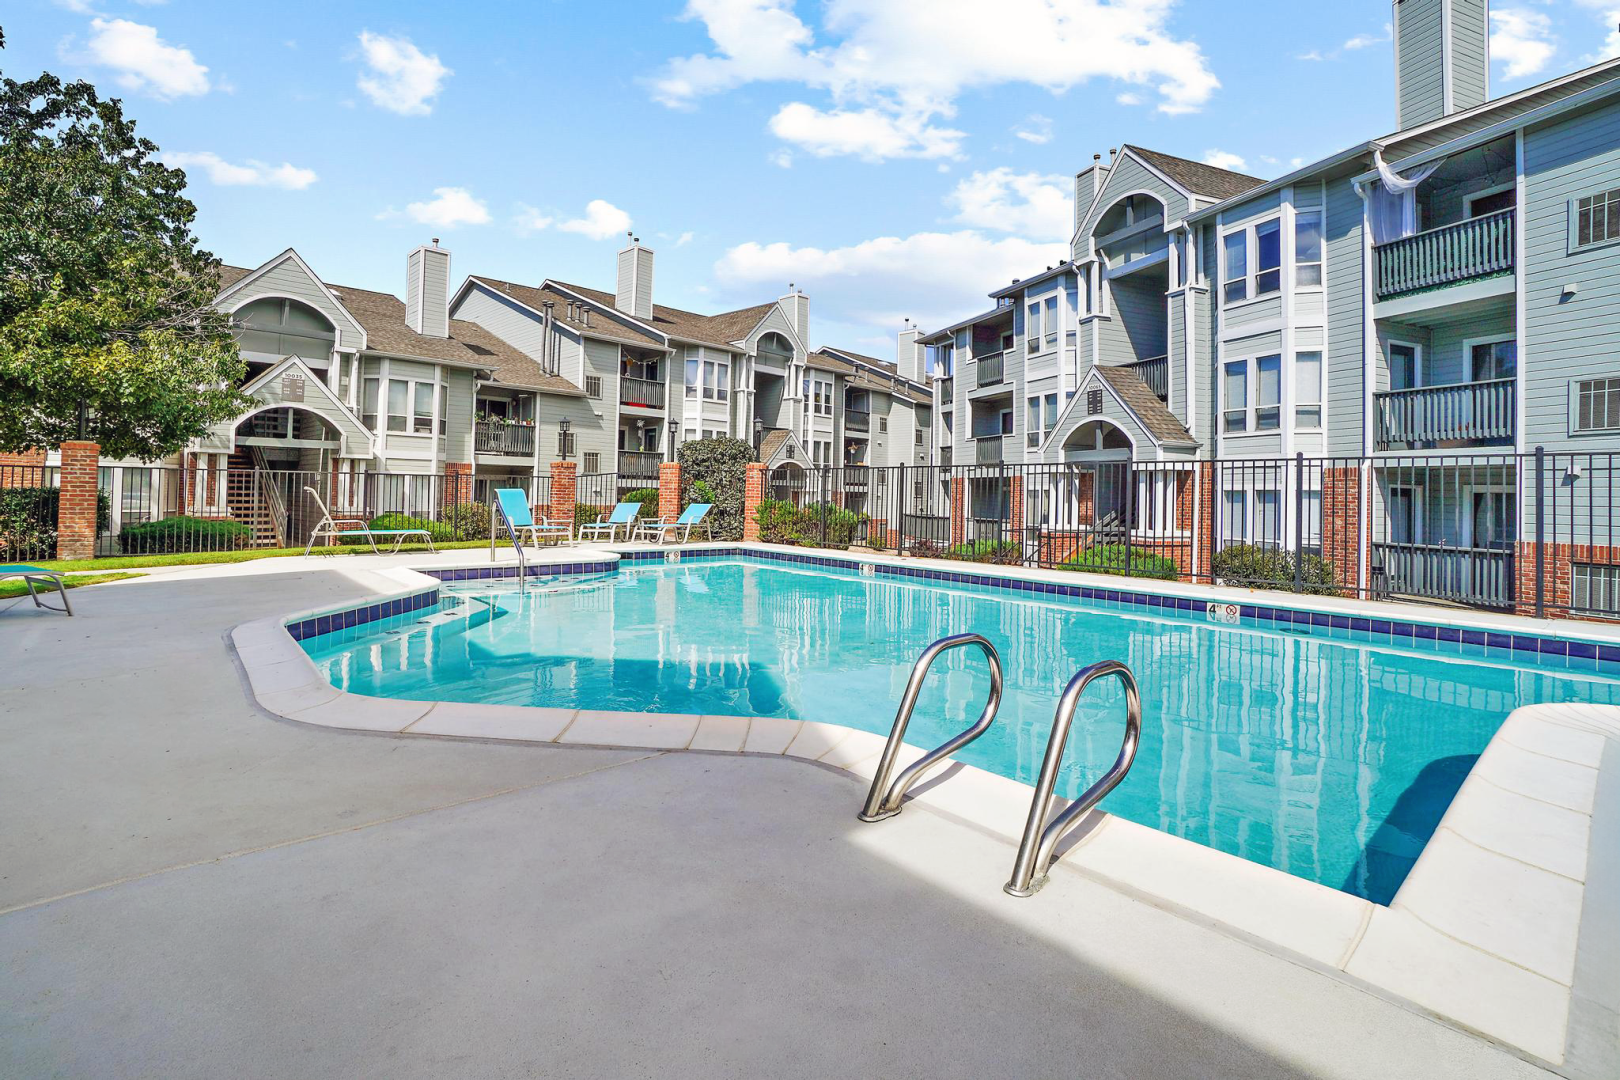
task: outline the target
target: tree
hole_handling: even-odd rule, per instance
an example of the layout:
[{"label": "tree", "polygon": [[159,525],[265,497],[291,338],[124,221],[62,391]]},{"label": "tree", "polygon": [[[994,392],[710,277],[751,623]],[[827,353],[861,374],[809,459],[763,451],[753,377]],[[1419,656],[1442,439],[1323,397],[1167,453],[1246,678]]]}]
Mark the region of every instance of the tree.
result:
[{"label": "tree", "polygon": [[214,307],[220,262],[198,246],[191,229],[197,209],[184,195],[185,175],[158,162],[156,144],[137,136],[118,99],[101,100],[92,85],[44,74],[26,83],[0,78],[0,451],[52,447],[83,434],[101,445],[103,456],[153,459],[175,451],[215,423],[235,416],[249,406],[238,388],[246,372],[226,316]]}]

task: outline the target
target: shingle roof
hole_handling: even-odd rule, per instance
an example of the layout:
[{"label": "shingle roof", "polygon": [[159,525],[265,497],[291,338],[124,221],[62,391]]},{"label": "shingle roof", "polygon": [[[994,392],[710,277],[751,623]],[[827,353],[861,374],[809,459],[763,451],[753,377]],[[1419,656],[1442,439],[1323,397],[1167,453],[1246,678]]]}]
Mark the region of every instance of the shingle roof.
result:
[{"label": "shingle roof", "polygon": [[[549,301],[553,304],[553,315],[556,320],[576,333],[600,339],[641,346],[663,348],[663,343],[658,336],[600,313],[594,315],[588,325],[579,319],[568,317],[569,306],[576,298],[548,286],[533,287],[491,278],[474,276],[470,280],[484,284],[497,293],[504,294],[538,312],[543,312],[545,303]],[[613,308],[610,302],[606,307]]]},{"label": "shingle roof", "polygon": [[[576,396],[583,392],[569,380],[544,371],[534,360],[475,323],[451,318],[448,337],[443,338],[415,333],[406,323],[405,303],[391,294],[327,283],[327,287],[365,330],[368,352],[444,361],[490,370],[498,382]],[[238,267],[222,267],[220,273],[221,288],[227,288],[253,271]]]},{"label": "shingle roof", "polygon": [[1198,162],[1127,144],[1124,148],[1131,151],[1193,193],[1219,199],[1231,198],[1264,184],[1265,180]]},{"label": "shingle roof", "polygon": [[[807,363],[812,368],[834,371],[845,376],[848,383],[864,388],[881,391],[917,404],[931,404],[931,396],[917,391],[898,379],[897,365],[847,350],[837,348],[836,355],[824,348],[809,355]],[[855,357],[866,363],[878,366],[888,372],[890,377],[882,377],[857,366],[842,357]]]},{"label": "shingle roof", "polygon": [[1197,445],[1196,441],[1179,419],[1173,414],[1146,383],[1133,373],[1123,367],[1099,365],[1096,369],[1100,377],[1106,380],[1126,405],[1155,439],[1162,444]]},{"label": "shingle roof", "polygon": [[[652,318],[639,320],[671,338],[731,348],[731,343],[746,337],[776,304],[771,302],[712,316],[708,316],[655,304]],[[558,285],[607,308],[614,308],[616,297],[611,293],[558,281]]]}]

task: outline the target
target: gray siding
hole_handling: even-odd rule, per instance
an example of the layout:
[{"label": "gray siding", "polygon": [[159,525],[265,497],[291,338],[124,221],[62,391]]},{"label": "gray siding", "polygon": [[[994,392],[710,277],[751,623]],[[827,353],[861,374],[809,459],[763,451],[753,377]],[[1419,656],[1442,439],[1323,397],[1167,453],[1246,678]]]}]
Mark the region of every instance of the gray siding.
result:
[{"label": "gray siding", "polygon": [[[1570,436],[1568,394],[1572,379],[1620,373],[1620,247],[1610,246],[1570,252],[1569,205],[1576,198],[1620,186],[1620,103],[1611,105],[1528,133],[1525,137],[1525,357],[1520,360],[1525,373],[1525,446],[1573,450],[1613,450],[1620,446],[1620,440],[1611,435]],[[1562,300],[1565,285],[1577,286],[1573,299]]]},{"label": "gray siding", "polygon": [[1105,339],[1106,344],[1099,362],[1105,364],[1127,363],[1137,360],[1163,355],[1167,350],[1164,294],[1156,288],[1123,279],[1108,282],[1112,306],[1114,332]]},{"label": "gray siding", "polygon": [[1187,417],[1187,401],[1185,307],[1187,299],[1187,293],[1179,293],[1167,297],[1167,352],[1169,397],[1167,404],[1170,410],[1185,421]]},{"label": "gray siding", "polygon": [[1328,344],[1325,367],[1328,425],[1326,452],[1331,455],[1362,453],[1364,347],[1363,204],[1348,178],[1329,181],[1327,188],[1327,211],[1325,217],[1325,269],[1328,316]]},{"label": "gray siding", "polygon": [[[600,453],[602,472],[617,472],[617,426],[627,420],[619,416],[620,400],[619,378],[621,349],[617,344],[586,337],[584,344],[586,377],[595,376],[601,380],[601,398],[570,399],[549,395],[541,396],[540,403],[542,414],[560,409],[566,400],[583,407],[572,412],[580,418],[573,424],[580,467],[583,472],[585,452]],[[648,415],[647,423],[663,427],[664,418]]]},{"label": "gray siding", "polygon": [[1186,198],[1135,159],[1127,156],[1121,158],[1110,172],[1098,201],[1083,223],[1081,233],[1085,235],[1094,231],[1099,218],[1106,214],[1119,199],[1134,191],[1145,190],[1153,193],[1165,204],[1166,220],[1173,220],[1183,216],[1189,211]]},{"label": "gray siding", "polygon": [[1452,92],[1454,112],[1481,105],[1488,97],[1487,42],[1488,27],[1487,0],[1451,0]]},{"label": "gray siding", "polygon": [[1442,7],[1448,0],[1398,0],[1395,10],[1397,65],[1397,127],[1403,128],[1437,119],[1445,114],[1443,63],[1444,56]]},{"label": "gray siding", "polygon": [[351,349],[359,348],[363,337],[360,327],[345,311],[330,300],[321,285],[302,270],[296,261],[289,257],[256,279],[242,287],[228,298],[224,306],[230,312],[256,297],[265,296],[281,296],[297,300],[319,310],[336,327],[339,346]]},{"label": "gray siding", "polygon": [[544,332],[540,318],[510,298],[476,284],[459,301],[453,313],[454,317],[475,323],[539,363],[543,354]]}]

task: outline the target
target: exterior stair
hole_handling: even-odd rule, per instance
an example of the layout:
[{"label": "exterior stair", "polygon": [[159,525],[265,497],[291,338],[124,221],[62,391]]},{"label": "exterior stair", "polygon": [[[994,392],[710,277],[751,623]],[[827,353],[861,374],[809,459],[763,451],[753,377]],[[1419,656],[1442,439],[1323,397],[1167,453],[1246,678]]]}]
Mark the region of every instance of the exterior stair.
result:
[{"label": "exterior stair", "polygon": [[269,548],[285,546],[281,523],[274,512],[267,487],[270,477],[259,472],[251,455],[243,450],[237,450],[229,459],[226,489],[228,515],[234,520],[250,527],[253,533],[249,546],[256,548]]}]

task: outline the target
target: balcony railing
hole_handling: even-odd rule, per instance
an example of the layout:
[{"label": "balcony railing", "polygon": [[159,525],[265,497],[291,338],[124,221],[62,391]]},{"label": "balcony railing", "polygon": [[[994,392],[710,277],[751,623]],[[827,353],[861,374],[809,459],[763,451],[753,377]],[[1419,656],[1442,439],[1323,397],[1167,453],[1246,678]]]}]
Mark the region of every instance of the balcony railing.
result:
[{"label": "balcony railing", "polygon": [[1511,549],[1450,547],[1443,545],[1376,543],[1372,545],[1372,585],[1375,593],[1397,596],[1416,596],[1487,607],[1512,607],[1514,600],[1514,557]]},{"label": "balcony railing", "polygon": [[1168,381],[1169,369],[1167,356],[1158,356],[1122,365],[1150,388],[1161,401],[1168,401]]},{"label": "balcony railing", "polygon": [[1001,434],[978,437],[975,440],[975,464],[982,465],[999,465],[1005,461],[1004,440]]},{"label": "balcony railing", "polygon": [[939,398],[941,406],[953,404],[954,399],[954,377],[945,377],[938,380],[939,384]]},{"label": "balcony railing", "polygon": [[1374,247],[1376,292],[1380,300],[1508,271],[1514,267],[1515,210],[1511,209],[1428,230]]},{"label": "balcony railing", "polygon": [[1514,378],[1375,393],[1377,450],[1406,450],[1465,445],[1480,446],[1512,444],[1516,419],[1516,387]]},{"label": "balcony railing", "polygon": [[621,451],[618,455],[618,473],[623,477],[656,481],[659,476],[659,467],[663,460],[662,455],[655,452],[629,452]]},{"label": "balcony railing", "polygon": [[1004,376],[1004,353],[997,352],[976,358],[976,386],[981,387],[1002,384]]},{"label": "balcony railing", "polygon": [[849,408],[845,412],[845,430],[852,432],[868,432],[870,428],[870,414],[869,410]]},{"label": "balcony railing", "polygon": [[535,449],[535,428],[531,425],[508,424],[481,420],[475,423],[475,453],[527,457],[533,457]]},{"label": "balcony railing", "polygon": [[622,404],[660,410],[666,408],[666,386],[663,382],[631,377],[623,377],[620,381],[620,399]]}]

